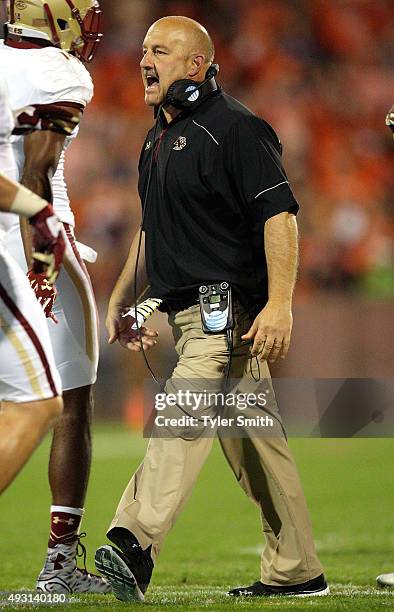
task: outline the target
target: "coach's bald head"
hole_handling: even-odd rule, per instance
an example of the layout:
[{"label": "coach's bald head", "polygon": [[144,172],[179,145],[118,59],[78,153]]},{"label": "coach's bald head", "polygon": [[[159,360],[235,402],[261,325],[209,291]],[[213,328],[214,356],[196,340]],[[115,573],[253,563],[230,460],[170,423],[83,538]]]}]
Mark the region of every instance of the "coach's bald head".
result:
[{"label": "coach's bald head", "polygon": [[194,20],[183,16],[168,16],[158,20],[149,28],[143,43],[143,57],[141,63],[142,76],[145,88],[145,100],[146,104],[155,106],[161,104],[165,99],[169,86],[175,81],[182,79],[191,79],[197,82],[203,81],[207,70],[213,61],[215,52],[213,42],[206,29],[200,24]]}]

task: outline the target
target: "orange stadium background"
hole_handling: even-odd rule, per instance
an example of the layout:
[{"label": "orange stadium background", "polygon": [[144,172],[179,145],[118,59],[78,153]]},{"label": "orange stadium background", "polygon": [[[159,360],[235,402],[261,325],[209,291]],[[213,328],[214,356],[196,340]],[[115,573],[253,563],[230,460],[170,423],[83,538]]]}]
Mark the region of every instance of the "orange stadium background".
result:
[{"label": "orange stadium background", "polygon": [[[73,208],[76,214],[78,239],[99,251],[97,263],[89,267],[96,293],[101,320],[101,358],[96,394],[96,415],[113,419],[122,417],[132,426],[137,428],[141,418],[142,386],[148,375],[141,356],[130,355],[119,347],[108,347],[104,321],[109,295],[126,257],[131,237],[140,223],[140,205],[137,192],[137,164],[142,141],[153,121],[151,111],[145,107],[139,69],[142,41],[148,26],[157,18],[171,14],[187,15],[200,21],[209,29],[217,48],[216,59],[221,68],[218,81],[230,93],[272,124],[283,142],[285,166],[301,209],[298,219],[301,237],[301,262],[295,299],[293,343],[287,361],[272,369],[275,376],[304,377],[393,377],[394,357],[392,349],[394,284],[392,251],[393,237],[393,139],[383,120],[394,101],[392,83],[394,27],[390,0],[203,0],[100,0],[104,13],[105,39],[95,61],[89,66],[95,85],[95,97],[85,114],[79,136],[67,153],[66,171]],[[148,356],[159,377],[169,375],[175,359],[165,315],[155,315],[154,324],[161,333],[160,343]]]}]

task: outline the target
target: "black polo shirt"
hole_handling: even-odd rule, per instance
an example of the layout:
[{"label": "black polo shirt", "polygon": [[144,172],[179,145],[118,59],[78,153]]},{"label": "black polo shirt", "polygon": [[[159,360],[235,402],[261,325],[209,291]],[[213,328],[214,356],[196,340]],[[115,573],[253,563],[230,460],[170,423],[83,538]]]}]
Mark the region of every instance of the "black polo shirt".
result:
[{"label": "black polo shirt", "polygon": [[271,126],[233,98],[219,90],[209,94],[194,108],[179,115],[169,124],[161,117],[156,139],[153,144],[154,128],[148,133],[142,151],[139,166],[139,193],[143,204],[145,200],[151,156],[154,156],[151,180],[142,226],[145,233],[145,248],[147,272],[151,287],[149,295],[165,300],[167,307],[176,309],[188,307],[197,300],[199,285],[224,280],[230,283],[239,299],[253,312],[262,308],[268,300],[267,270],[264,249],[264,224],[270,217],[285,211],[297,212],[299,208],[290,188],[281,160],[281,143]]}]

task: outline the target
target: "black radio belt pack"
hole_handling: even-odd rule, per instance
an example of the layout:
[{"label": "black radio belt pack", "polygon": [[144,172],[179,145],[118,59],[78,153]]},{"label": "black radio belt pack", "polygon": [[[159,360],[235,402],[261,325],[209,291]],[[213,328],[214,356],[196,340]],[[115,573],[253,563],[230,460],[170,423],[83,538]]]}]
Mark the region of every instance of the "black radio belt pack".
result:
[{"label": "black radio belt pack", "polygon": [[210,334],[217,334],[225,332],[232,329],[233,325],[232,306],[232,296],[231,287],[227,281],[217,282],[217,283],[201,285],[199,289],[199,301],[203,333]]}]

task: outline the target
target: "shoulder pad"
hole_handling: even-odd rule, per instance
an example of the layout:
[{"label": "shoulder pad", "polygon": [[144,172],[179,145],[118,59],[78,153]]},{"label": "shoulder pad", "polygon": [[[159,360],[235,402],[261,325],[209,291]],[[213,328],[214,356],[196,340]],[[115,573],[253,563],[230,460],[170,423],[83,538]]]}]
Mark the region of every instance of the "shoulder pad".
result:
[{"label": "shoulder pad", "polygon": [[36,56],[32,56],[32,71],[30,77],[33,83],[35,89],[39,94],[41,103],[54,103],[62,101],[68,101],[77,103],[86,106],[91,100],[93,96],[93,84],[90,75],[81,62],[74,57],[59,49],[47,48],[37,52]]}]

